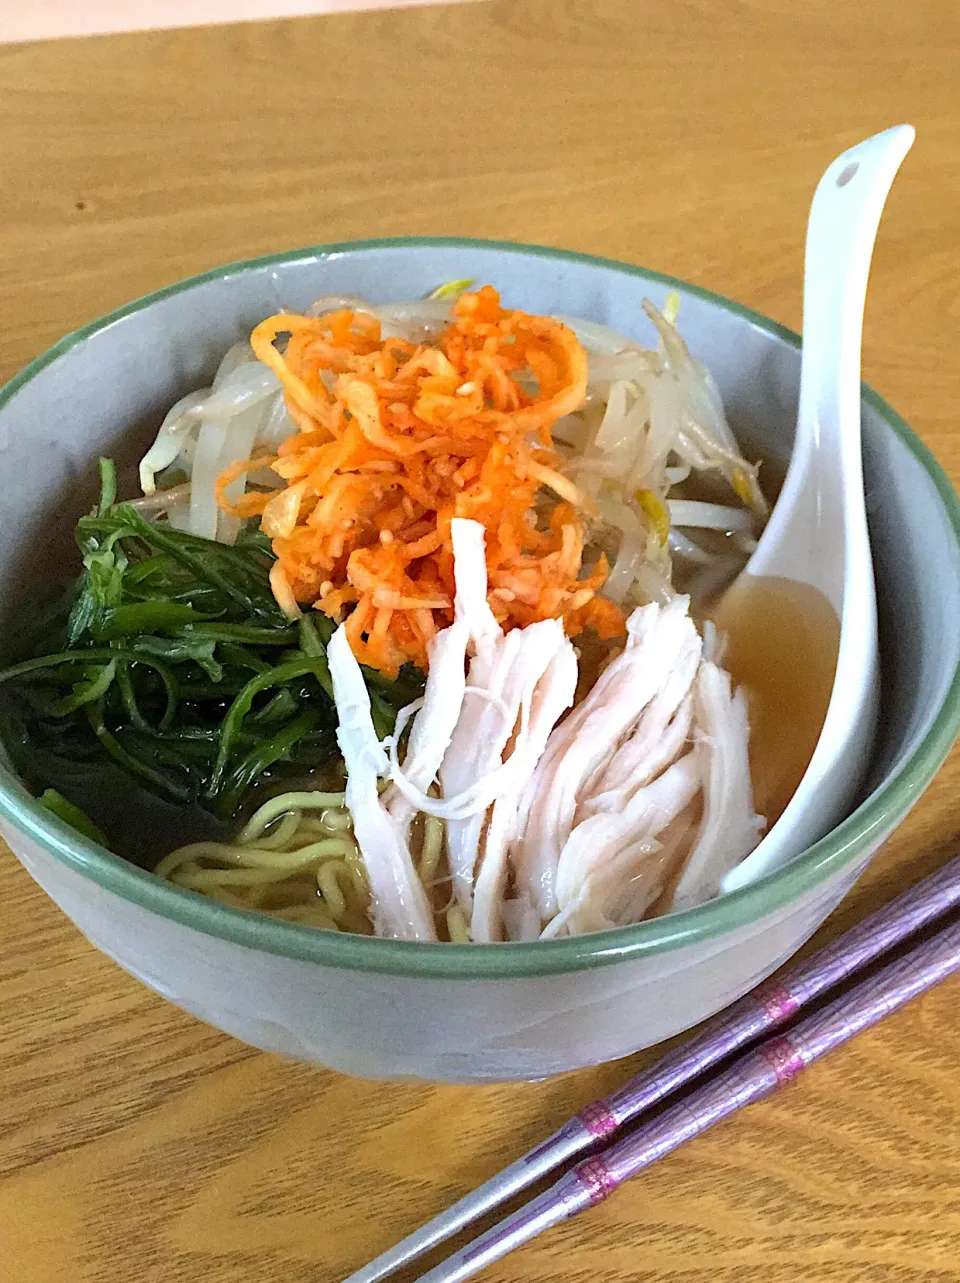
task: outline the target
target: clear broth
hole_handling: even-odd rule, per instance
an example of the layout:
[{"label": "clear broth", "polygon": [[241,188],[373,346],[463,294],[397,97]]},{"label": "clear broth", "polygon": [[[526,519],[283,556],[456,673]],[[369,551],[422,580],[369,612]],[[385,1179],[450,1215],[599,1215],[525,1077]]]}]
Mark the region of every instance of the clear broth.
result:
[{"label": "clear broth", "polygon": [[812,757],[824,723],[834,683],[840,633],[839,618],[826,598],[813,587],[780,578],[744,576],[708,613],[728,642],[722,661],[736,686],[742,686],[747,696],[751,727],[749,755],[756,810],[767,819],[767,830],[776,822],[795,792]]}]

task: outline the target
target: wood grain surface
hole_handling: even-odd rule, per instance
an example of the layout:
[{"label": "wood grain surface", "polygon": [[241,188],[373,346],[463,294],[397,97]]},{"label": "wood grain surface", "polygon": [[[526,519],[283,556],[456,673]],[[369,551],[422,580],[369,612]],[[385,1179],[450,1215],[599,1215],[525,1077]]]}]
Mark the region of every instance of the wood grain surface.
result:
[{"label": "wood grain surface", "polygon": [[[960,316],[960,11],[954,0],[875,0],[864,7],[825,0],[521,0],[0,49],[0,375],[6,377],[66,331],[141,293],[223,261],[317,241],[398,233],[441,233],[537,240],[642,262],[722,292],[795,327],[799,322],[803,231],[810,196],[821,168],[844,146],[901,119],[916,124],[919,138],[896,183],[879,239],[865,334],[864,376],[897,407],[959,480],[957,321]],[[641,1058],[545,1084],[476,1089],[366,1084],[286,1063],[243,1047],[165,1004],[93,951],[4,851],[0,865],[0,1278],[18,1283],[332,1283],[501,1166],[595,1095],[619,1083]],[[675,1155],[601,1207],[489,1271],[494,1280],[630,1280],[673,1283],[943,1283],[960,1278],[960,986],[950,982],[819,1065],[769,1103],[756,1106]],[[957,841],[960,759],[956,755],[825,931],[831,934],[937,864]]]}]

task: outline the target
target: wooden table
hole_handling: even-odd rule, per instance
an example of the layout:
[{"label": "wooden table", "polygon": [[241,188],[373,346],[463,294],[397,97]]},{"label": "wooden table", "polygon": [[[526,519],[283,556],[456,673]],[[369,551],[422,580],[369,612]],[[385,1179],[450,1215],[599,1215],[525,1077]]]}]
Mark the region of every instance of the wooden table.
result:
[{"label": "wooden table", "polygon": [[[0,257],[3,315],[0,373],[5,378],[64,332],[138,294],[221,262],[315,241],[400,233],[452,233],[542,241],[641,262],[717,290],[797,327],[806,207],[821,167],[845,145],[906,118],[920,134],[893,192],[879,241],[865,334],[864,376],[900,410],[959,480],[957,321],[960,316],[960,13],[954,0],[876,0],[862,7],[821,0],[519,0],[0,49]],[[5,852],[0,868],[0,1275],[18,1283],[332,1283],[501,1166],[632,1067],[617,1064],[545,1084],[476,1089],[367,1084],[284,1063],[234,1042],[165,1004],[93,951]],[[914,1004],[783,1091],[675,1155],[613,1200],[490,1271],[490,1280],[668,1280],[672,1283],[943,1283],[960,1278],[960,1038],[956,981]],[[832,933],[936,864],[955,841],[960,760],[956,755],[825,932]]]}]

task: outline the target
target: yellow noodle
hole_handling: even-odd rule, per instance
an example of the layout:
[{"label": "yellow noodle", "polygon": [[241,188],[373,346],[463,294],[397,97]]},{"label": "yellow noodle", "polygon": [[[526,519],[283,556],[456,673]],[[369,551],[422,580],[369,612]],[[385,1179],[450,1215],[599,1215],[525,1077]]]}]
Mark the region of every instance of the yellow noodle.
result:
[{"label": "yellow noodle", "polygon": [[424,816],[423,842],[419,866],[419,876],[424,885],[428,887],[434,884],[443,850],[444,827],[442,820],[432,816]]},{"label": "yellow noodle", "polygon": [[206,893],[230,907],[248,910],[257,907],[247,894],[247,888],[212,888]]},{"label": "yellow noodle", "polygon": [[352,831],[353,823],[350,813],[344,808],[330,808],[322,813],[318,823],[325,831],[338,832]]},{"label": "yellow noodle", "polygon": [[346,860],[338,867],[337,884],[345,899],[348,910],[338,922],[342,929],[367,934],[372,934],[371,900],[365,872],[359,854],[356,860]]},{"label": "yellow noodle", "polygon": [[187,866],[178,870],[174,880],[178,885],[192,889],[204,889],[216,886],[252,886],[275,883],[279,880],[277,870],[269,868],[241,868],[215,869]]},{"label": "yellow noodle", "polygon": [[458,904],[452,903],[446,910],[446,918],[450,941],[454,943],[471,943],[471,938],[468,926],[462,910]]},{"label": "yellow noodle", "polygon": [[236,862],[255,867],[271,867],[278,870],[283,870],[307,867],[310,863],[336,858],[343,859],[353,848],[353,842],[341,838],[325,838],[285,852],[281,851],[265,852],[257,848],[239,848],[240,859]]},{"label": "yellow noodle", "polygon": [[[266,900],[275,893],[276,883],[271,882],[245,888],[245,907],[251,911],[263,911]],[[223,895],[224,887],[217,887],[217,893]]]},{"label": "yellow noodle", "polygon": [[[300,813],[299,826],[297,830],[298,836],[307,835],[311,837],[328,836],[336,832],[350,832],[350,825],[337,829],[324,823],[322,819]],[[341,814],[339,811],[334,814]]]},{"label": "yellow noodle", "polygon": [[291,849],[300,849],[319,841],[338,841],[346,848],[354,849],[356,844],[352,833],[342,829],[337,832],[322,826],[312,826],[302,821],[295,834],[288,845]]},{"label": "yellow noodle", "polygon": [[348,909],[347,900],[340,886],[341,877],[352,887],[352,877],[344,861],[330,861],[318,866],[316,873],[317,883],[331,917],[336,921],[344,917]]},{"label": "yellow noodle", "polygon": [[196,862],[199,858],[216,859],[230,862],[235,848],[225,843],[203,842],[180,847],[161,860],[154,870],[157,876],[168,878],[182,865]]},{"label": "yellow noodle", "polygon": [[365,900],[369,900],[369,880],[363,858],[358,848],[354,848],[345,858],[347,865],[350,870],[358,897]]},{"label": "yellow noodle", "polygon": [[[233,908],[263,912],[275,918],[329,929],[369,934],[373,931],[368,874],[352,832],[352,818],[344,806],[344,794],[306,791],[281,794],[262,804],[232,842],[201,842],[180,848],[161,860],[155,872],[178,885],[207,895]],[[435,817],[422,816],[413,832],[419,836],[418,871],[427,888],[448,880],[444,846],[444,823]],[[439,922],[451,939],[469,940],[468,926],[460,909],[453,907],[438,911]]]},{"label": "yellow noodle", "polygon": [[239,835],[238,842],[245,843],[251,841],[273,821],[286,812],[295,811],[337,808],[342,808],[345,803],[345,795],[341,793],[303,791],[281,794],[269,800],[260,807],[249,820]]},{"label": "yellow noodle", "polygon": [[335,931],[339,929],[337,925],[324,910],[318,898],[316,903],[305,903],[271,911],[272,916],[284,920]]},{"label": "yellow noodle", "polygon": [[169,877],[181,866],[190,862],[216,862],[232,868],[252,868],[273,870],[277,876],[286,877],[292,871],[323,859],[346,856],[353,847],[352,843],[342,838],[325,838],[307,845],[283,851],[249,846],[234,846],[218,843],[200,843],[181,848],[167,857],[157,868],[158,875]]},{"label": "yellow noodle", "polygon": [[[284,814],[270,832],[269,826],[248,840],[250,844],[254,843],[262,849],[278,849],[288,846],[290,842],[302,827],[302,812],[297,811]],[[236,840],[242,845],[248,845],[239,838]]]}]

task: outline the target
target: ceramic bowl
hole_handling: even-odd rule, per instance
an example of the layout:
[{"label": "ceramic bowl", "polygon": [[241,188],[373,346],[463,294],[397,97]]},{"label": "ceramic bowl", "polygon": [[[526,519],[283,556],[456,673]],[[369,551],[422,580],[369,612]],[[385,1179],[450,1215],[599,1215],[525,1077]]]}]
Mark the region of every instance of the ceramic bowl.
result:
[{"label": "ceramic bowl", "polygon": [[[693,910],[606,933],[552,942],[485,946],[423,945],[328,933],[240,912],[164,883],[77,835],[39,807],[9,770],[0,770],[0,830],[25,867],[94,945],[168,1000],[236,1037],[261,1048],[356,1075],[470,1082],[539,1078],[625,1055],[684,1030],[736,999],[790,956],[827,916],[925,789],[956,736],[960,712],[960,507],[947,478],[915,435],[878,396],[865,387],[862,402],[866,482],[880,606],[883,690],[880,734],[862,802],[840,825],[786,868],[745,889]],[[302,309],[322,293],[358,294],[377,301],[419,296],[448,279],[470,277],[497,285],[507,305],[591,317],[652,344],[640,304],[645,296],[661,306],[668,289],[679,290],[681,332],[717,379],[735,429],[764,457],[783,460],[789,455],[798,392],[799,342],[797,336],[729,301],[666,277],[614,262],[531,246],[430,239],[341,244],[282,254],[216,270],[148,296],[67,337],[15,378],[0,395],[0,456],[8,483],[0,516],[0,601],[6,630],[54,559],[62,566],[74,520],[91,504],[96,456],[139,447],[180,394],[207,381],[225,348],[278,308]]]}]

